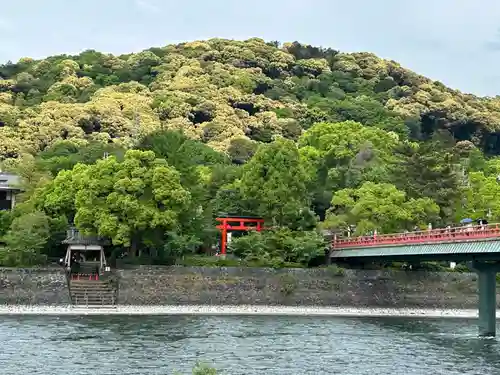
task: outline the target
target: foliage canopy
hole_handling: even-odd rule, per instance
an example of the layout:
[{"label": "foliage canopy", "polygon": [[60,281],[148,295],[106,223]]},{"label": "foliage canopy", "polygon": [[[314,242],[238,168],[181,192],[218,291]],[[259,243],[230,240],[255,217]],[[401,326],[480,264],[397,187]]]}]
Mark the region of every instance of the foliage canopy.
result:
[{"label": "foliage canopy", "polygon": [[322,254],[324,243],[318,239],[318,228],[342,230],[353,224],[360,235],[372,230],[390,232],[431,224],[436,226],[454,223],[464,216],[500,218],[498,203],[500,167],[498,133],[500,129],[500,98],[481,98],[454,90],[370,53],[342,53],[332,49],[314,47],[297,42],[281,44],[254,38],[242,42],[215,38],[172,45],[119,56],[89,50],[75,56],[61,55],[38,60],[28,58],[0,65],[0,161],[3,168],[21,175],[24,191],[14,212],[0,215],[1,263],[33,263],[57,252],[56,240],[67,223],[87,232],[109,237],[117,249],[128,248],[131,255],[145,254],[151,258],[179,257],[211,247],[218,240],[213,221],[218,214],[261,215],[275,230],[268,234],[254,234],[234,240],[232,251],[243,259],[266,258],[272,263],[295,262],[306,264]]}]

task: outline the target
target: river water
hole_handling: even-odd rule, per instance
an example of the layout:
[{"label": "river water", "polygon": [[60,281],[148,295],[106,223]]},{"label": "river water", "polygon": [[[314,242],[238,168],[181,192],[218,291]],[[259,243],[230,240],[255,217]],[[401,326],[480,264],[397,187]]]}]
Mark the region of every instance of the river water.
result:
[{"label": "river water", "polygon": [[461,374],[500,374],[500,345],[498,340],[478,338],[476,320],[389,318],[250,317],[162,316],[4,316],[0,320],[0,373],[7,375],[88,375],[152,375],[189,374],[198,360],[216,367],[221,374],[236,375],[263,374],[267,375],[338,374],[354,375]]}]

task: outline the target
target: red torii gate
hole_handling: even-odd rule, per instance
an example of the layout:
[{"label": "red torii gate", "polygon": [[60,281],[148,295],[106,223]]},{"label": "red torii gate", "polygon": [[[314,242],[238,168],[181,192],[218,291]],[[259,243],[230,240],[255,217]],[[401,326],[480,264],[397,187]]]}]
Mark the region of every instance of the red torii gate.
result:
[{"label": "red torii gate", "polygon": [[[228,231],[242,231],[255,230],[259,232],[263,229],[264,219],[260,218],[236,217],[221,217],[215,219],[222,224],[215,226],[220,230],[222,235],[221,246],[221,255],[226,255],[227,241],[227,235]],[[236,223],[237,225],[231,224]]]}]

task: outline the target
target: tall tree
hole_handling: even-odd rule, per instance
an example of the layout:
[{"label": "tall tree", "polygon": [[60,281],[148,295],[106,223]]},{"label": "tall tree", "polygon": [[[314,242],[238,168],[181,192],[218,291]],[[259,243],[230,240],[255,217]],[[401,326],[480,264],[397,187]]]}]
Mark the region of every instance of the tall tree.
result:
[{"label": "tall tree", "polygon": [[381,233],[392,233],[407,229],[412,229],[414,225],[423,226],[430,222],[434,222],[439,212],[439,206],[429,198],[407,199],[405,192],[397,189],[393,184],[378,184],[371,182],[365,182],[359,189],[345,189],[335,192],[331,202],[332,207],[328,213],[325,225],[331,228],[344,228],[355,225],[357,234],[362,235],[371,230],[377,230]]},{"label": "tall tree", "polygon": [[131,246],[133,253],[139,243],[151,236],[158,235],[177,228],[179,216],[190,203],[190,193],[181,185],[179,173],[162,159],[157,159],[152,151],[129,150],[125,155],[123,162],[119,162],[115,157],[110,157],[91,165],[78,164],[73,170],[60,173],[53,182],[39,194],[39,205],[46,211],[52,214],[68,213],[72,210],[74,214],[74,221],[77,227],[85,232],[94,233],[111,238],[115,245]]},{"label": "tall tree", "polygon": [[214,226],[212,200],[216,196],[217,190],[212,182],[219,177],[219,173],[231,165],[228,158],[223,154],[198,141],[190,139],[181,132],[170,130],[153,132],[142,139],[139,145],[140,149],[153,151],[158,157],[163,158],[180,173],[182,185],[188,187],[191,195],[190,205],[185,207],[184,211],[179,214],[179,232],[196,237],[205,244],[211,241],[214,235]]},{"label": "tall tree", "polygon": [[497,222],[500,220],[500,184],[496,175],[486,175],[482,172],[471,172],[468,177],[468,184],[462,188],[462,199],[457,204],[455,208],[454,217],[457,221],[466,217],[481,218],[488,218],[492,221]]},{"label": "tall tree", "polygon": [[309,226],[315,222],[309,207],[310,201],[305,181],[307,177],[296,145],[291,140],[280,139],[272,143],[260,146],[253,158],[245,165],[240,185],[242,196],[255,211],[255,215],[261,215],[275,225],[284,226],[300,227]]},{"label": "tall tree", "polygon": [[313,205],[316,212],[323,218],[331,200],[333,192],[339,189],[359,187],[364,181],[383,182],[388,182],[389,176],[387,166],[394,162],[394,150],[399,143],[398,135],[379,129],[365,126],[352,120],[338,123],[318,123],[306,131],[299,140],[300,150],[304,163],[307,167],[309,177],[308,186],[313,195]]},{"label": "tall tree", "polygon": [[447,222],[451,220],[456,203],[460,196],[460,181],[458,173],[459,166],[457,156],[452,150],[453,142],[448,139],[438,135],[429,141],[418,144],[405,144],[398,149],[398,153],[401,158],[401,162],[394,168],[395,182],[396,186],[400,189],[406,191],[410,198],[429,198],[436,202],[441,208],[441,217],[443,221]]}]

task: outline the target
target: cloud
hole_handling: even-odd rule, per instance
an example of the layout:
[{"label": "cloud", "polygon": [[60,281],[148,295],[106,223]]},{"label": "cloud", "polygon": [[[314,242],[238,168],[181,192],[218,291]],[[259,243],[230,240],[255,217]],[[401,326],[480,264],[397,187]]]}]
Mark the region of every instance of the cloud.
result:
[{"label": "cloud", "polygon": [[159,5],[158,7],[153,0],[134,0],[136,7],[143,11],[150,13],[152,13],[160,11]]}]

